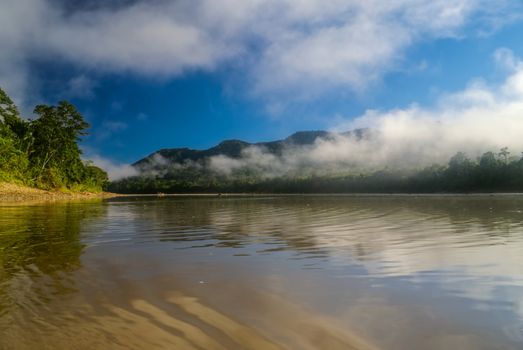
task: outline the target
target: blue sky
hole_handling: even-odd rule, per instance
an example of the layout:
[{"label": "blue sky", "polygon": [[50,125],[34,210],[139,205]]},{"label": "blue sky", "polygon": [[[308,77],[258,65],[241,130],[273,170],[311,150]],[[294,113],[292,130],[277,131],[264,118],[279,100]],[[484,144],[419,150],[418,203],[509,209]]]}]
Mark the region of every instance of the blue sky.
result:
[{"label": "blue sky", "polygon": [[74,103],[93,126],[82,146],[86,154],[121,163],[133,162],[161,148],[183,147],[208,148],[225,139],[241,139],[254,142],[283,138],[296,131],[335,128],[372,110],[387,111],[415,104],[430,108],[446,94],[462,91],[473,81],[481,79],[488,84],[502,83],[508,74],[495,58],[503,47],[515,57],[523,57],[523,12],[519,1],[492,2],[477,0],[436,1],[401,0],[387,1],[349,1],[289,0],[251,1],[227,0],[218,5],[216,1],[87,1],[80,7],[49,0],[0,0],[0,46],[0,85],[20,103],[26,116],[34,105],[67,99]]}]

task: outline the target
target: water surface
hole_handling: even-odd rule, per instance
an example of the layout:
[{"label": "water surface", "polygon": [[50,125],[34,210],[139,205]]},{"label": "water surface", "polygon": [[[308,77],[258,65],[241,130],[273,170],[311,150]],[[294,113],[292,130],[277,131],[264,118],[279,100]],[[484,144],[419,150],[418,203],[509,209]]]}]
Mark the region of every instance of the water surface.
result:
[{"label": "water surface", "polygon": [[281,196],[277,197],[218,198],[170,197],[154,198],[140,197],[76,203],[0,206],[0,349],[111,349],[469,349],[523,349],[523,197],[512,196],[458,197],[414,197]]}]

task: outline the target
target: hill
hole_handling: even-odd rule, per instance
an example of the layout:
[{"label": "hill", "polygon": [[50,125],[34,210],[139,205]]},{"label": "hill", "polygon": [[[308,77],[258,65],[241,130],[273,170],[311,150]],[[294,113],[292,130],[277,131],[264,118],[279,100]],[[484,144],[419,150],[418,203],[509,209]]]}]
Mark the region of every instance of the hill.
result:
[{"label": "hill", "polygon": [[233,159],[242,159],[245,150],[251,147],[256,147],[269,154],[276,156],[281,156],[283,151],[295,147],[299,147],[312,145],[319,139],[329,140],[337,136],[348,136],[353,135],[361,139],[365,133],[367,129],[358,129],[353,131],[345,132],[339,134],[322,130],[314,131],[300,131],[295,133],[284,139],[266,142],[251,143],[240,140],[226,140],[211,148],[204,150],[198,150],[187,148],[182,148],[162,149],[132,164],[140,173],[145,173],[153,170],[158,171],[165,170],[174,164],[186,164],[189,162],[203,162],[217,156],[224,156]]},{"label": "hill", "polygon": [[510,151],[505,147],[498,152],[489,151],[474,159],[468,158],[466,154],[459,152],[445,162],[410,167],[400,166],[393,167],[372,163],[372,146],[380,141],[376,134],[367,129],[360,129],[348,132],[338,133],[323,131],[306,131],[298,132],[284,139],[268,142],[251,143],[239,140],[227,140],[206,150],[197,150],[186,148],[162,149],[133,164],[139,175],[111,182],[109,191],[120,193],[334,193],[396,193],[523,192],[523,157],[509,157]]}]

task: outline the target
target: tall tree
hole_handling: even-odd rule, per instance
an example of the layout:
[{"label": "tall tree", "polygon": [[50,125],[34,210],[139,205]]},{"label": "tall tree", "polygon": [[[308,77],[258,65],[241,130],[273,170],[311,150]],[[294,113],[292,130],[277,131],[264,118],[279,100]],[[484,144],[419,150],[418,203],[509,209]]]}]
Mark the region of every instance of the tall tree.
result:
[{"label": "tall tree", "polygon": [[28,123],[21,118],[18,109],[14,103],[8,95],[0,87],[0,132],[6,133],[10,133],[13,138],[21,145],[27,146],[30,136],[28,133]]},{"label": "tall tree", "polygon": [[77,144],[81,137],[86,134],[85,130],[90,126],[72,104],[62,101],[56,106],[38,105],[34,111],[39,117],[31,122],[31,130],[34,140],[30,154],[30,159],[34,167],[34,179],[37,181],[49,182],[55,186],[64,185],[75,182],[81,181],[84,175],[85,168],[80,158],[82,153]]},{"label": "tall tree", "polygon": [[19,114],[18,110],[16,106],[9,96],[8,96],[4,90],[0,88],[0,124],[5,125],[9,125],[15,119],[19,119]]},{"label": "tall tree", "polygon": [[22,147],[27,135],[27,123],[20,118],[17,107],[7,94],[0,87],[0,179],[9,180],[18,180],[24,177],[28,166],[27,156]]}]

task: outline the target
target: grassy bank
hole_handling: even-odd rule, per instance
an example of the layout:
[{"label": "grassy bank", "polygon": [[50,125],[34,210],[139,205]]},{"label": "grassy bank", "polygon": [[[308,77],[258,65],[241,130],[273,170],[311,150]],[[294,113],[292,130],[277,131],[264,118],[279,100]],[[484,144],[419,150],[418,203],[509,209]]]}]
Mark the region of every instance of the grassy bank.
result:
[{"label": "grassy bank", "polygon": [[47,202],[49,201],[72,200],[80,199],[103,198],[108,198],[117,196],[116,194],[105,192],[79,192],[67,190],[45,190],[34,188],[12,183],[0,182],[0,201],[1,203],[33,201],[43,201]]}]

